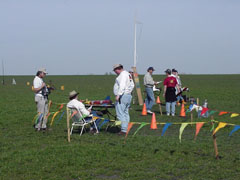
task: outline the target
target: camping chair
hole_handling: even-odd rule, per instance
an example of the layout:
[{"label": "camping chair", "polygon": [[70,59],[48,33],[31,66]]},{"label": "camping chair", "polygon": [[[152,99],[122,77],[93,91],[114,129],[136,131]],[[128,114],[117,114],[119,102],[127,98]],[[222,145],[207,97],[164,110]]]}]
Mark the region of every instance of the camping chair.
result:
[{"label": "camping chair", "polygon": [[[87,116],[83,116],[81,112],[75,108],[70,108],[68,107],[70,114],[70,118],[72,121],[72,126],[70,132],[70,136],[72,133],[73,129],[75,126],[78,127],[82,127],[80,133],[80,137],[82,134],[83,130],[85,130],[85,126],[92,123],[94,124],[96,131],[96,133],[99,133],[98,129],[95,122],[97,120],[91,115]],[[90,119],[85,119],[89,117],[93,117]]]}]

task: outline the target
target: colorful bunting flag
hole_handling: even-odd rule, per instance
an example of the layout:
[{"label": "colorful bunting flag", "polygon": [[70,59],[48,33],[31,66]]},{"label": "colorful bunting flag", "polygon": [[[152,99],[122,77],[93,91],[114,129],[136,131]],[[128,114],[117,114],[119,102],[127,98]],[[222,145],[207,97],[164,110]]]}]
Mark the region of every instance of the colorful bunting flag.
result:
[{"label": "colorful bunting flag", "polygon": [[179,134],[179,138],[181,144],[181,137],[183,132],[185,128],[188,124],[189,123],[182,123],[180,129]]},{"label": "colorful bunting flag", "polygon": [[235,132],[240,129],[240,125],[235,125],[233,130],[230,132],[229,136],[230,136]]},{"label": "colorful bunting flag", "polygon": [[115,126],[117,126],[121,125],[121,121],[115,121]]},{"label": "colorful bunting flag", "polygon": [[163,136],[168,128],[168,127],[172,125],[172,123],[166,123],[162,131],[161,137],[162,136]]},{"label": "colorful bunting flag", "polygon": [[226,114],[228,114],[228,112],[225,112],[223,111],[219,113],[219,116]]},{"label": "colorful bunting flag", "polygon": [[217,112],[217,111],[212,110],[209,112],[209,116]]},{"label": "colorful bunting flag", "polygon": [[131,121],[129,124],[128,122],[128,126],[125,138],[127,138],[128,134],[129,133],[131,128],[132,128],[133,124]]},{"label": "colorful bunting flag", "polygon": [[224,128],[227,124],[228,123],[219,122],[219,123],[216,129],[214,130],[213,135],[216,134],[216,133],[219,129]]},{"label": "colorful bunting flag", "polygon": [[232,113],[231,116],[231,118],[239,116],[240,115],[236,113]]},{"label": "colorful bunting flag", "polygon": [[196,123],[196,127],[195,138],[195,140],[197,136],[200,131],[200,130],[204,124],[204,122],[198,122],[200,123]]},{"label": "colorful bunting flag", "polygon": [[136,135],[138,131],[146,125],[149,123],[144,122],[142,123],[141,124],[138,129],[137,129],[133,135],[134,137]]}]

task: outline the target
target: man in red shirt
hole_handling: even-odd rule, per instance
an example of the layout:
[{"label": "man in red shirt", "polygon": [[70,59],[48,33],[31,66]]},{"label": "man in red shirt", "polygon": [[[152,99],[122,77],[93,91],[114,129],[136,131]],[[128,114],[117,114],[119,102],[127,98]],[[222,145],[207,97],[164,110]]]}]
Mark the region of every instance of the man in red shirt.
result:
[{"label": "man in red shirt", "polygon": [[167,116],[169,116],[171,110],[171,115],[174,116],[175,114],[176,98],[176,92],[175,94],[176,89],[174,88],[177,88],[179,92],[179,87],[177,81],[175,77],[171,76],[171,70],[169,69],[168,68],[165,72],[167,76],[164,81],[164,90],[163,97],[165,97],[166,106],[166,110]]}]

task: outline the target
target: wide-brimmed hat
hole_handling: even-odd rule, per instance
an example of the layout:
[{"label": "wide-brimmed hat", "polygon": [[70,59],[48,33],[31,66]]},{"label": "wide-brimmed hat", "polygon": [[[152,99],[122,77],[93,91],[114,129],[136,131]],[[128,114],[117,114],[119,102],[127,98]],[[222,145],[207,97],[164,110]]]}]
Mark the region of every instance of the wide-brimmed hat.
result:
[{"label": "wide-brimmed hat", "polygon": [[80,93],[78,93],[74,90],[70,92],[69,95],[69,99],[74,97],[75,96],[76,96]]},{"label": "wide-brimmed hat", "polygon": [[40,68],[38,71],[42,72],[46,74],[47,74],[46,68]]},{"label": "wide-brimmed hat", "polygon": [[116,64],[113,66],[113,70],[117,69],[115,68],[123,67],[123,65],[121,64]]}]

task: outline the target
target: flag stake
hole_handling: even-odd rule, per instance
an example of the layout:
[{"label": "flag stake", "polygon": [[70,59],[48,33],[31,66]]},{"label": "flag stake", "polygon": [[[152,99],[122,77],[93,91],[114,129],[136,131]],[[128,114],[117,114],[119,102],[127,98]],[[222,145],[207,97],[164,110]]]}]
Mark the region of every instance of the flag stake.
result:
[{"label": "flag stake", "polygon": [[[213,141],[215,153],[215,158],[218,159],[219,159],[218,149],[217,144],[216,138],[216,134],[212,134],[214,135],[211,137],[213,137]],[[211,115],[211,120],[214,120],[213,119],[213,115],[212,117]],[[212,125],[215,123],[212,121]],[[214,131],[212,132],[214,133]]]}]

